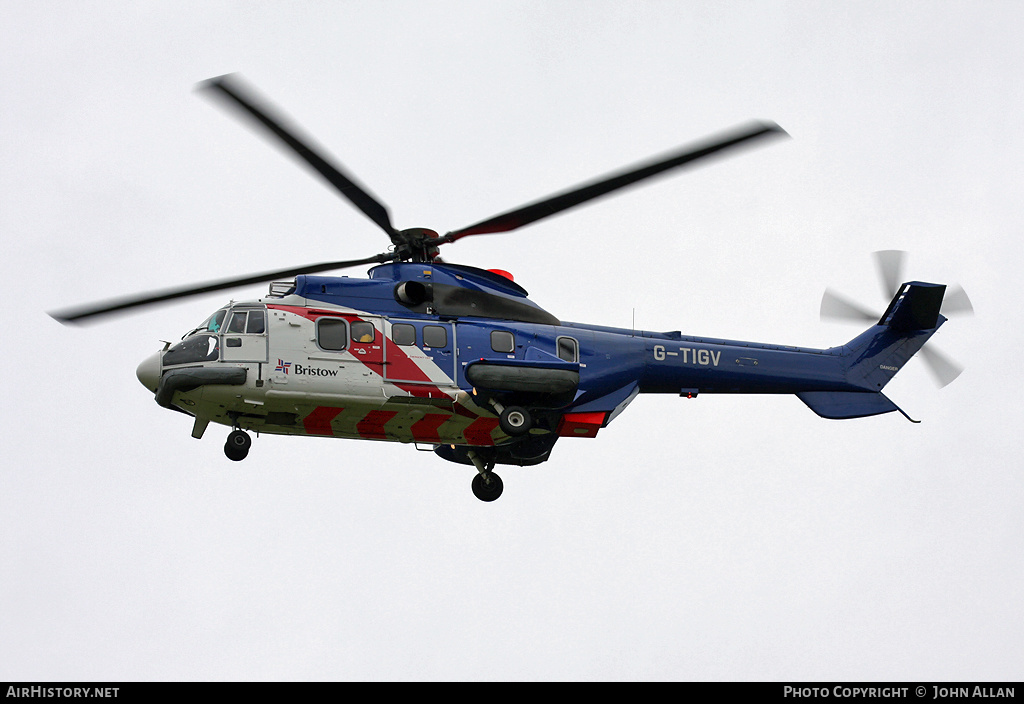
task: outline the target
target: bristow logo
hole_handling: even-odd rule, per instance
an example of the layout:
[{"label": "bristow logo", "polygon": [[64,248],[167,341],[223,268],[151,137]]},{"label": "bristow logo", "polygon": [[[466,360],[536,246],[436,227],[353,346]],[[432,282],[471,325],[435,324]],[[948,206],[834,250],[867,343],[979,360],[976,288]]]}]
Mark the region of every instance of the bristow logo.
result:
[{"label": "bristow logo", "polygon": [[291,367],[295,375],[328,376],[337,376],[339,372],[335,369],[328,369],[303,365],[286,361],[279,359],[275,371],[288,374]]},{"label": "bristow logo", "polygon": [[324,369],[324,368],[304,366],[297,363],[294,366],[294,371],[295,375],[331,376],[335,376],[338,374],[338,370]]}]

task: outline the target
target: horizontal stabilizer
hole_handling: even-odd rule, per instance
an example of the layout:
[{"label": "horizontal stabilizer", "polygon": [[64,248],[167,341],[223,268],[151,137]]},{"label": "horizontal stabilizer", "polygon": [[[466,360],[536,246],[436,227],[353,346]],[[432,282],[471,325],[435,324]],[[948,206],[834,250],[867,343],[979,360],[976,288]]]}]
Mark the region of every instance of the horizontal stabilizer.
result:
[{"label": "horizontal stabilizer", "polygon": [[848,419],[876,415],[893,411],[899,410],[897,406],[880,392],[842,392],[814,391],[812,392],[800,392],[796,394],[807,406],[821,417],[831,419]]}]

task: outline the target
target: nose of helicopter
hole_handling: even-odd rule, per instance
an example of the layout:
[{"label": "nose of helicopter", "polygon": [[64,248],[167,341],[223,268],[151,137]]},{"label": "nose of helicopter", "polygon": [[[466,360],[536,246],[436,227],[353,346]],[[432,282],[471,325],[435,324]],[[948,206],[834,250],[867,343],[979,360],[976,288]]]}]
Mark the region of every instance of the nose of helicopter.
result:
[{"label": "nose of helicopter", "polygon": [[146,388],[155,393],[159,384],[161,367],[161,352],[156,352],[145,359],[138,365],[136,373],[139,380]]}]

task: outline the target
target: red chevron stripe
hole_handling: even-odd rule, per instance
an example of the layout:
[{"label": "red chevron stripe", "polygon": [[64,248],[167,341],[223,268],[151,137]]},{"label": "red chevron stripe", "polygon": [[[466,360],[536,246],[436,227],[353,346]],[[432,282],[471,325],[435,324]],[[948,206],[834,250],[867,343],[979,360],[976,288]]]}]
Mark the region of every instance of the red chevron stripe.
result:
[{"label": "red chevron stripe", "polygon": [[384,428],[385,424],[396,416],[398,412],[375,410],[370,412],[357,424],[356,429],[362,438],[367,439],[387,439],[387,435]]},{"label": "red chevron stripe", "polygon": [[449,420],[450,416],[443,414],[427,414],[411,426],[410,430],[415,441],[420,442],[430,442],[435,443],[440,442],[439,429],[442,424]]},{"label": "red chevron stripe", "polygon": [[491,434],[498,425],[498,419],[493,417],[480,417],[467,427],[463,434],[468,444],[478,446],[493,446],[494,442]]},{"label": "red chevron stripe", "polygon": [[308,434],[332,436],[334,432],[330,422],[343,410],[342,408],[326,407],[321,406],[316,408],[302,420],[305,429]]},{"label": "red chevron stripe", "polygon": [[386,351],[386,358],[390,369],[388,374],[393,377],[404,381],[417,382],[434,383],[418,365],[406,355],[402,348],[390,339],[385,337]]}]

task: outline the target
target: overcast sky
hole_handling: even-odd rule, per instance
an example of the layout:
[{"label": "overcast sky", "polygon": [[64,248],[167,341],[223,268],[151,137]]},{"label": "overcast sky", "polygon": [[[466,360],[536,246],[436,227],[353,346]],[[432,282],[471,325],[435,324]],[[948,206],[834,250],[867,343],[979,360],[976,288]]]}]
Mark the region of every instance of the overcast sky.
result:
[{"label": "overcast sky", "polygon": [[[0,680],[420,679],[1019,680],[1024,659],[1024,560],[1020,292],[1024,126],[1024,8],[1012,2],[590,2],[76,3],[1,0],[0,5],[0,221],[3,315],[0,493]],[[912,360],[885,392],[921,424],[895,414],[850,421],[821,420],[793,396],[641,397],[595,439],[562,439],[545,465],[501,470],[506,492],[491,505],[472,497],[472,470],[398,444],[261,436],[242,464],[223,457],[223,426],[195,441],[189,419],[161,408],[134,377],[138,362],[194,326],[229,298],[258,298],[265,286],[208,296],[83,328],[62,328],[45,311],[131,292],[381,251],[386,242],[375,226],[281,151],[192,89],[202,79],[237,70],[389,205],[395,225],[448,231],[751,119],[775,120],[792,136],[651,183],[508,235],[472,237],[447,248],[449,261],[510,270],[538,304],[564,320],[630,326],[708,336],[820,347],[842,344],[861,330],[817,319],[826,286],[882,311],[885,305],[870,252],[908,250],[906,278],[964,285],[978,315],[953,319],[930,342],[966,367],[959,380],[938,390],[920,360]]]}]

